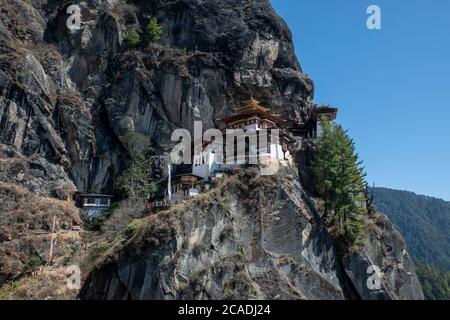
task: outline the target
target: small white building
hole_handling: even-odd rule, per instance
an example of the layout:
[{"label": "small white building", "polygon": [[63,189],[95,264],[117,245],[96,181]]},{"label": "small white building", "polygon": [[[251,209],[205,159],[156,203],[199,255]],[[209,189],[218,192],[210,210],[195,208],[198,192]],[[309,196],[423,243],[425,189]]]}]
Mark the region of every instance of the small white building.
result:
[{"label": "small white building", "polygon": [[313,110],[312,118],[313,126],[312,125],[313,133],[313,137],[316,138],[321,138],[323,134],[322,122],[321,120],[322,118],[326,118],[330,120],[331,121],[336,119],[337,115],[337,109],[335,108],[331,108],[327,106],[316,106]]},{"label": "small white building", "polygon": [[92,194],[80,192],[76,192],[74,196],[75,204],[79,207],[83,209],[83,210],[89,218],[95,218],[101,215],[105,211],[111,207],[111,201],[113,197],[112,195]]}]

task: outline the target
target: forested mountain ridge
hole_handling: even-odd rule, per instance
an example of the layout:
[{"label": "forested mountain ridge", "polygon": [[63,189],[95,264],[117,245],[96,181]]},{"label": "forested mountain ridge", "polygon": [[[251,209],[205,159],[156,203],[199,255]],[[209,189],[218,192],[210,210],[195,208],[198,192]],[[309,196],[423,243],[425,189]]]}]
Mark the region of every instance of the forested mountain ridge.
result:
[{"label": "forested mountain ridge", "polygon": [[422,285],[424,295],[427,300],[450,300],[450,272],[446,272],[438,270],[436,268],[420,264],[416,266],[416,271],[419,279]]},{"label": "forested mountain ridge", "polygon": [[443,271],[450,271],[450,202],[435,198],[416,194],[412,192],[395,190],[386,188],[373,188],[375,199],[375,205],[377,209],[386,214],[399,230],[407,243],[412,258],[418,262],[436,267]]}]

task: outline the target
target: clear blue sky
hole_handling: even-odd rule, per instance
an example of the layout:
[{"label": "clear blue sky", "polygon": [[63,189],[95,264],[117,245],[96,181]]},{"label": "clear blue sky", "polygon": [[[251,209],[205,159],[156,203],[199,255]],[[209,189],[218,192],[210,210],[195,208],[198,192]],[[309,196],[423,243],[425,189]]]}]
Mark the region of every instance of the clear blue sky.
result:
[{"label": "clear blue sky", "polygon": [[[315,82],[315,102],[330,104],[339,108],[338,122],[344,126],[355,141],[359,153],[365,164],[369,182],[381,186],[411,191],[450,200],[450,0],[444,0],[279,0],[271,0],[272,4],[279,15],[284,18],[292,31],[297,55],[303,69]],[[380,5],[382,15],[382,30],[372,31],[366,28],[367,8],[371,4]]]}]

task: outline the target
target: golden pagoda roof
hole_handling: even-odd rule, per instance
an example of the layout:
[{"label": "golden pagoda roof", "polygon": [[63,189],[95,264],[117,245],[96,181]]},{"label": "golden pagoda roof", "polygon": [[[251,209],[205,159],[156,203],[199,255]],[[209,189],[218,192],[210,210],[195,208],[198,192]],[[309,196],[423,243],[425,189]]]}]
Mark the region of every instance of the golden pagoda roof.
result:
[{"label": "golden pagoda roof", "polygon": [[267,112],[270,110],[260,105],[260,102],[252,97],[249,100],[243,102],[243,106],[237,108],[234,110],[238,113],[244,113],[250,111],[256,111]]},{"label": "golden pagoda roof", "polygon": [[255,99],[251,96],[250,100],[244,101],[242,106],[234,109],[236,113],[232,115],[218,120],[219,121],[229,123],[250,117],[257,116],[263,119],[269,120],[275,123],[281,123],[280,115],[268,112],[271,110],[260,105],[260,102]]}]

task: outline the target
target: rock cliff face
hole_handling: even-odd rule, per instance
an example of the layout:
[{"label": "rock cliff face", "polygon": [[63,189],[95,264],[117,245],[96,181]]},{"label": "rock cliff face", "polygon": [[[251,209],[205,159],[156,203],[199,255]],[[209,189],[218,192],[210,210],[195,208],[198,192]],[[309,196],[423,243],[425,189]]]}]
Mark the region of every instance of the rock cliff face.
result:
[{"label": "rock cliff face", "polygon": [[[134,236],[111,254],[90,274],[80,295],[82,299],[357,299],[422,299],[422,292],[404,243],[387,219],[377,215],[370,229],[370,235],[363,249],[346,255],[339,254],[335,241],[323,225],[315,205],[304,192],[294,170],[286,167],[275,176],[259,176],[258,171],[253,169],[241,170],[229,176],[215,189],[199,198],[147,218]],[[380,286],[375,288],[367,285],[369,277],[367,268],[374,265],[380,267]]]},{"label": "rock cliff face", "polygon": [[[62,169],[80,191],[109,192],[113,190],[114,179],[126,163],[129,134],[135,132],[149,136],[155,144],[163,145],[169,143],[172,130],[178,127],[191,129],[195,120],[201,120],[205,129],[217,126],[216,119],[230,112],[251,95],[262,100],[275,111],[288,116],[306,116],[313,89],[312,81],[303,74],[294,54],[290,32],[284,23],[273,11],[267,1],[230,0],[217,2],[213,0],[145,1],[92,1],[81,4],[82,28],[72,33],[66,26],[68,4],[64,5],[57,1],[5,0],[0,13],[0,69],[0,142],[15,146],[20,153],[27,157],[39,157],[56,166],[48,171]],[[162,37],[158,45],[148,45],[145,40],[144,31],[150,17],[157,17],[163,27]],[[131,29],[138,30],[141,40],[134,49],[127,46],[125,39]],[[54,185],[41,192],[54,193]]]},{"label": "rock cliff face", "polygon": [[[81,2],[81,30],[71,31],[66,27],[68,2],[52,0],[3,0],[0,12],[0,186],[5,192],[4,211],[0,212],[0,252],[7,263],[0,263],[0,282],[18,276],[10,265],[23,266],[34,253],[42,254],[48,243],[47,237],[36,247],[35,238],[24,241],[14,229],[13,185],[23,194],[30,192],[39,199],[57,198],[64,201],[75,191],[113,193],[115,180],[128,163],[133,133],[150,138],[157,154],[163,153],[170,144],[171,130],[181,127],[192,130],[194,120],[202,120],[204,129],[221,126],[216,119],[229,114],[251,95],[285,118],[300,117],[307,120],[313,96],[313,83],[303,72],[295,56],[289,29],[265,0],[97,0]],[[216,191],[178,208],[149,217],[144,227],[90,274],[80,298],[261,298],[270,299],[421,298],[421,290],[402,240],[386,219],[380,215],[364,251],[344,256],[337,251],[335,242],[324,227],[314,206],[291,168],[276,178],[279,186],[264,178],[249,179],[248,186],[231,180]],[[33,215],[23,214],[21,229],[49,231],[52,214]],[[375,296],[365,285],[367,267],[377,263],[384,273],[381,290]],[[158,44],[149,44],[145,39],[145,29],[151,17],[156,17],[164,29]],[[79,222],[77,210],[58,202],[62,226],[66,231]],[[126,41],[131,30],[136,30],[140,40],[133,48]],[[11,257],[14,248],[21,248],[25,255]]]}]

